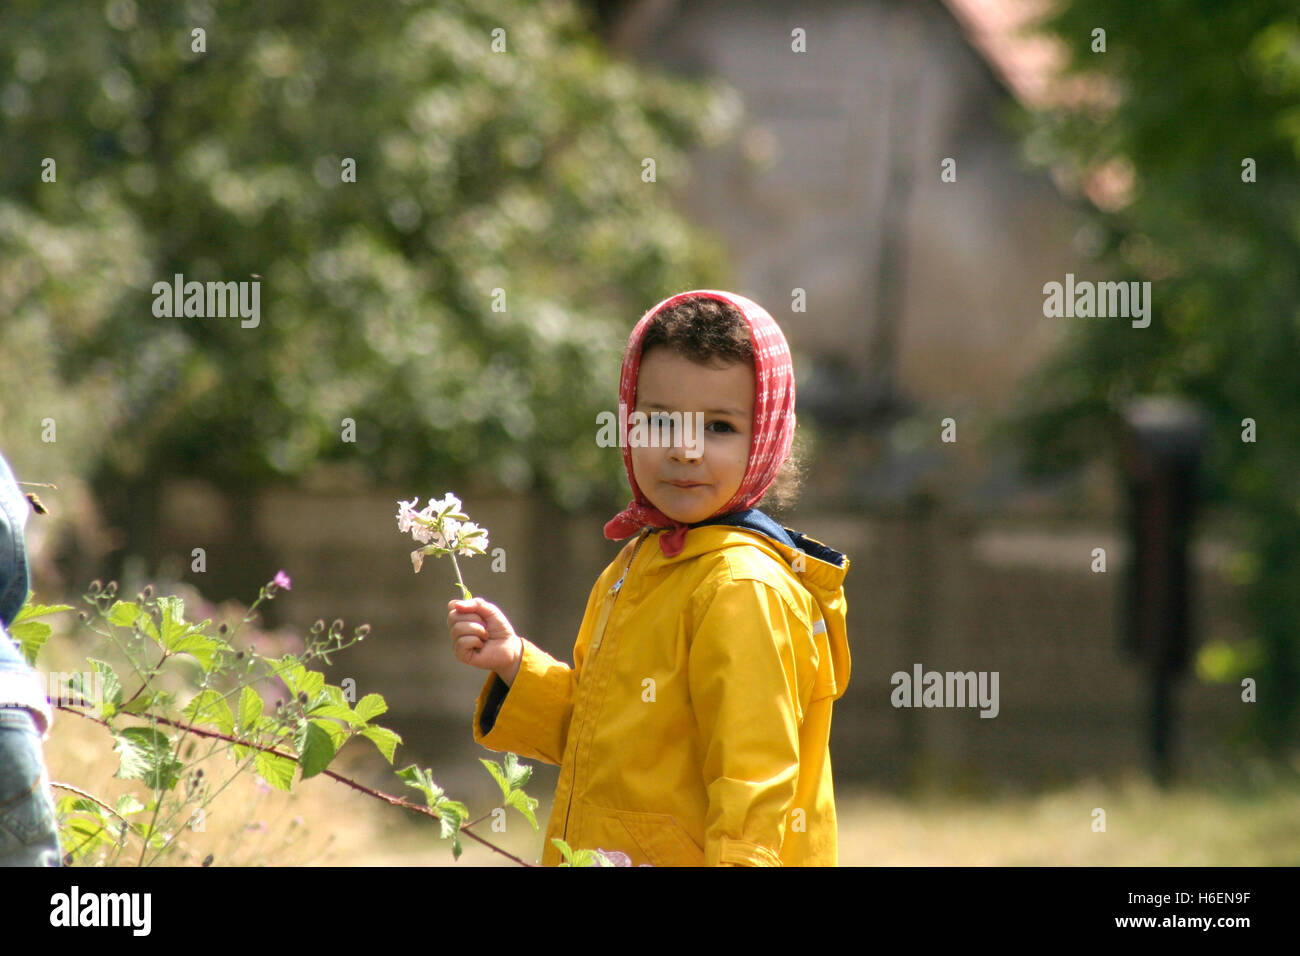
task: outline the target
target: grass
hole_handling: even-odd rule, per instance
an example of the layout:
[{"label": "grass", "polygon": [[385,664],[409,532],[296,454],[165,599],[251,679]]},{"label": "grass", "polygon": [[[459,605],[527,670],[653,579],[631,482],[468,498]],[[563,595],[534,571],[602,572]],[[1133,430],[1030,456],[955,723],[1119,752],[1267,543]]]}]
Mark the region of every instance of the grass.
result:
[{"label": "grass", "polygon": [[[930,866],[1227,866],[1294,865],[1300,861],[1300,785],[1284,779],[1236,792],[1214,785],[1182,785],[1165,791],[1135,776],[1116,785],[1087,782],[1040,795],[983,800],[939,798],[908,799],[880,794],[860,794],[841,800],[840,851],[841,865]],[[1092,829],[1096,809],[1104,810],[1105,831]]]}]

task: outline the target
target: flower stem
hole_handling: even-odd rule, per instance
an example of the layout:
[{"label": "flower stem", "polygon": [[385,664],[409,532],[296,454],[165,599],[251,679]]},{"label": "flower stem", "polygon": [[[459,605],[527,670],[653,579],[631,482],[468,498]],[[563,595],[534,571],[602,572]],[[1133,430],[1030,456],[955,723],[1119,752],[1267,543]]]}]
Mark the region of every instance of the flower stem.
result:
[{"label": "flower stem", "polygon": [[457,562],[454,549],[449,552],[456,572],[458,584],[462,592],[463,599],[467,601],[472,600],[473,596],[465,585]]}]

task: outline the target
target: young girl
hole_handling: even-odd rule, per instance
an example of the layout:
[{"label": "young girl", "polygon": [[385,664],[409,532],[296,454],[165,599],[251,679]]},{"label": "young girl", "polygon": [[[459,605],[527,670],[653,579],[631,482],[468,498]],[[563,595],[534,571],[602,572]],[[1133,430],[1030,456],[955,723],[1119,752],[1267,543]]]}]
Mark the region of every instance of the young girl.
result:
[{"label": "young girl", "polygon": [[544,866],[561,862],[556,836],[572,847],[624,852],[634,865],[837,865],[837,829],[828,741],[832,702],[845,692],[850,670],[842,584],[850,563],[844,555],[781,525],[754,507],[773,484],[790,452],[795,424],[794,378],[787,343],[771,315],[749,299],[726,292],[699,290],[674,295],[647,312],[633,330],[623,361],[619,400],[629,412],[703,414],[704,434],[628,445],[628,415],[620,415],[620,441],[634,501],[605,526],[605,536],[616,541],[635,535],[598,579],[590,595],[569,666],[517,634],[500,608],[482,599],[449,603],[449,628],[460,661],[491,671],[474,707],[474,739],[485,747],[562,766],[541,860]]}]

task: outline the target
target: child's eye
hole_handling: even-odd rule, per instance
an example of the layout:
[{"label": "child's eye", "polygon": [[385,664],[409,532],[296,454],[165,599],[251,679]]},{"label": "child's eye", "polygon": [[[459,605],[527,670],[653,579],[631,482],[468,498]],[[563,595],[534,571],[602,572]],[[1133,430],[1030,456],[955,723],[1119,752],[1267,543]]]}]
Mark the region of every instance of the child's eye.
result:
[{"label": "child's eye", "polygon": [[652,430],[652,433],[666,442],[671,441],[674,428],[674,424],[672,418],[666,413],[652,413],[649,417],[649,424]]},{"label": "child's eye", "polygon": [[719,431],[727,432],[728,431],[733,432],[737,430],[729,423],[718,419],[713,421],[709,422],[706,428],[712,428],[712,426],[720,426]]}]

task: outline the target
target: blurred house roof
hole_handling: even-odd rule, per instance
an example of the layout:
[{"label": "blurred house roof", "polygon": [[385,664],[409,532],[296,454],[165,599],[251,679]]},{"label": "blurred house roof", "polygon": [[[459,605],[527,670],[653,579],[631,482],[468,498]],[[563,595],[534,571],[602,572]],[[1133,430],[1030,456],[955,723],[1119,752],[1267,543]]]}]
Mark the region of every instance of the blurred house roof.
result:
[{"label": "blurred house roof", "polygon": [[957,21],[974,48],[979,52],[1005,86],[1024,105],[1031,108],[1043,108],[1059,101],[1063,91],[1058,78],[1064,65],[1066,54],[1060,43],[1043,34],[1031,32],[1032,25],[1052,9],[1049,0],[941,0]]},{"label": "blurred house roof", "polygon": [[[1004,86],[1028,110],[1083,107],[1108,112],[1119,102],[1116,88],[1103,75],[1067,75],[1068,52],[1060,41],[1036,29],[1038,24],[1051,14],[1056,5],[1052,0],[940,0],[957,21],[969,41]],[[1133,168],[1122,159],[1114,159],[1088,171],[1080,187],[1089,200],[1099,208],[1111,211],[1127,206],[1133,195]]]},{"label": "blurred house roof", "polygon": [[[1036,28],[1056,7],[1054,0],[938,0],[934,9],[945,8],[959,26],[967,40],[1002,86],[1027,110],[1088,107],[1108,112],[1118,102],[1118,90],[1102,76],[1067,75],[1068,52],[1060,41]],[[593,7],[603,26],[606,42],[614,49],[635,49],[684,9],[681,0],[594,0]],[[1121,209],[1132,200],[1133,170],[1122,160],[1115,160],[1088,171],[1079,187],[1091,202],[1103,210]],[[1060,170],[1053,172],[1059,186],[1069,193],[1074,191]]]}]

